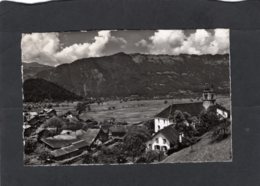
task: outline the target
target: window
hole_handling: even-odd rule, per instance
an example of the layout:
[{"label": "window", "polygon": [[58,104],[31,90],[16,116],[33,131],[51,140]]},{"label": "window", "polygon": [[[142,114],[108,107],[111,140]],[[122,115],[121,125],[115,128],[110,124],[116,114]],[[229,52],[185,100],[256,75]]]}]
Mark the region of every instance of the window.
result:
[{"label": "window", "polygon": [[158,130],[160,130],[160,126],[158,126]]},{"label": "window", "polygon": [[160,143],[159,142],[158,138],[155,139],[156,143]]},{"label": "window", "polygon": [[166,146],[162,146],[161,149],[163,151],[167,151],[167,147]]},{"label": "window", "polygon": [[166,139],[163,139],[163,143],[166,144]]},{"label": "window", "polygon": [[155,148],[156,150],[160,150],[160,146],[158,145],[156,145]]}]

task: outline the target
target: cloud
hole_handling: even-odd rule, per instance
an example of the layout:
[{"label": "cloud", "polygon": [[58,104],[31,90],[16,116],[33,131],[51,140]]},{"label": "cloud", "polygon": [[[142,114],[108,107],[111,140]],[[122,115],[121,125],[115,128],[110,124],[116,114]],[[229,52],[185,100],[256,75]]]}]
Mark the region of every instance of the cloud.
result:
[{"label": "cloud", "polygon": [[21,43],[22,53],[22,60],[25,62],[38,62],[43,64],[56,65],[64,63],[69,63],[81,58],[92,57],[97,57],[112,53],[106,48],[109,48],[109,45],[117,45],[116,47],[124,48],[127,42],[127,41],[120,37],[111,36],[111,31],[99,31],[93,42],[87,42],[82,44],[80,43],[76,43],[61,49],[60,48],[62,44],[59,38],[59,33],[41,33],[23,34]]},{"label": "cloud", "polygon": [[56,60],[60,63],[68,63],[76,60],[81,58],[92,57],[97,57],[102,55],[102,51],[110,39],[111,37],[110,31],[99,31],[97,36],[94,37],[94,42],[90,43],[78,44],[77,43],[70,46],[66,47],[59,52],[58,51],[55,55]]},{"label": "cloud", "polygon": [[42,61],[42,63],[48,63],[47,59],[52,61],[53,56],[55,53],[59,48],[59,42],[58,33],[34,33],[32,34],[24,34],[23,33],[21,42],[22,54],[22,61],[25,62],[33,62]]},{"label": "cloud", "polygon": [[[22,53],[22,58],[23,62],[37,62],[44,64],[55,66],[64,63],[69,63],[81,58],[96,57],[113,54],[119,52],[134,53],[157,54],[166,54],[170,55],[187,54],[195,54],[199,55],[204,54],[224,54],[229,52],[229,30],[225,29],[218,29],[212,30],[198,29],[196,30],[169,30],[143,31],[109,31],[109,30],[89,32],[81,32],[80,34],[67,32],[68,33],[41,33],[23,34],[21,43]],[[80,41],[84,41],[81,44]]]},{"label": "cloud", "polygon": [[151,40],[151,44],[147,47],[150,49],[150,53],[155,54],[176,54],[176,48],[181,47],[183,42],[184,42],[185,36],[182,30],[159,30],[155,32],[154,35],[149,38]]},{"label": "cloud", "polygon": [[199,55],[204,54],[224,54],[229,52],[229,30],[225,29],[215,29],[214,32],[203,29],[198,29],[190,34],[185,34],[185,31],[179,30],[159,30],[154,33],[155,34],[148,39],[152,42],[146,46],[151,54],[167,54],[171,55],[188,54],[195,54]]}]

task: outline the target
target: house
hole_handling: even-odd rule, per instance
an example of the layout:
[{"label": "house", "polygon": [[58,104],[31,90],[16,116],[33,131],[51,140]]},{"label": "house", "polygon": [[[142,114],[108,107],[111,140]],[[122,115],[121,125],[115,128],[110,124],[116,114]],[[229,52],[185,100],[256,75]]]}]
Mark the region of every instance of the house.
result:
[{"label": "house", "polygon": [[153,135],[152,139],[147,142],[146,143],[147,150],[154,150],[163,151],[165,152],[172,148],[177,148],[183,136],[181,133],[180,135],[176,129],[174,129],[173,125],[170,125],[159,131]]},{"label": "house", "polygon": [[23,127],[24,132],[24,136],[28,136],[26,137],[30,136],[33,131],[34,130],[32,126],[27,124],[24,124]]},{"label": "house", "polygon": [[228,118],[229,116],[229,111],[222,106],[216,103],[215,93],[214,92],[213,88],[206,88],[203,90],[202,97],[202,102],[193,102],[185,103],[173,104],[169,106],[165,109],[156,115],[155,114],[154,121],[154,132],[157,132],[162,129],[170,125],[174,124],[173,117],[176,110],[189,113],[192,116],[197,116],[204,110],[208,110],[211,106],[212,108],[213,105],[216,110],[217,115],[222,118]]},{"label": "house", "polygon": [[56,110],[49,108],[51,109],[48,108],[43,109],[43,112],[47,114],[46,115],[49,117],[52,117],[57,115]]},{"label": "house", "polygon": [[[101,129],[88,129],[88,131],[79,130],[75,132],[77,137],[76,139],[61,140],[60,138],[58,139],[53,139],[53,137],[50,141],[50,138],[42,139],[43,142],[53,149],[51,152],[55,160],[60,160],[78,155],[87,150],[91,150],[91,146],[100,144],[98,142],[98,141],[100,130]],[[68,135],[65,133],[70,131],[64,131],[64,135]],[[74,136],[75,133],[71,134]]]},{"label": "house", "polygon": [[154,132],[158,132],[160,130],[170,125],[174,124],[173,117],[174,114],[176,110],[189,113],[192,116],[198,116],[200,113],[204,108],[202,102],[193,102],[191,103],[185,103],[175,104],[171,105],[165,109],[155,116],[154,121]]},{"label": "house", "polygon": [[225,108],[222,106],[218,104],[216,104],[216,112],[218,116],[219,116],[221,120],[230,118],[230,111]]},{"label": "house", "polygon": [[123,137],[126,133],[127,131],[126,126],[122,125],[116,125],[109,128],[109,136],[118,137]]}]

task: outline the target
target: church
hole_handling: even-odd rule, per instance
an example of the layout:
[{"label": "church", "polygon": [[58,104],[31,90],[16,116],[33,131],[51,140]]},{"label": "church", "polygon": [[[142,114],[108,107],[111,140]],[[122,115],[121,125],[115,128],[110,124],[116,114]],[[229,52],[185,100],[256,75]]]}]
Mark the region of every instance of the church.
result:
[{"label": "church", "polygon": [[200,102],[181,103],[177,104],[173,104],[168,107],[156,115],[155,114],[154,121],[154,131],[155,133],[170,125],[174,124],[173,118],[170,116],[173,116],[176,110],[189,113],[192,116],[197,116],[204,110],[208,110],[209,107],[215,105],[217,115],[221,118],[229,118],[229,111],[219,104],[216,103],[216,95],[213,88],[211,87],[207,87],[203,90],[202,97],[202,101]]},{"label": "church", "polygon": [[205,88],[202,94],[202,101],[200,102],[183,103],[179,104],[173,104],[168,107],[156,115],[154,119],[154,130],[155,134],[153,135],[152,139],[146,142],[147,150],[157,150],[166,152],[170,149],[175,147],[182,142],[184,135],[183,133],[179,133],[173,126],[174,122],[172,117],[176,110],[189,113],[192,116],[197,116],[204,110],[208,110],[208,108],[214,105],[215,110],[220,119],[225,119],[230,117],[229,111],[222,106],[216,103],[216,98],[215,93],[212,87],[210,88]]}]

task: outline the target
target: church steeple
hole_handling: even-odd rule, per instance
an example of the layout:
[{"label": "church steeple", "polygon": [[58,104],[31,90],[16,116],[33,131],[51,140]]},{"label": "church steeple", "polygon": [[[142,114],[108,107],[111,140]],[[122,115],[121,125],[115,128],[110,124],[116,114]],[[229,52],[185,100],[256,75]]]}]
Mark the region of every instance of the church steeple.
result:
[{"label": "church steeple", "polygon": [[215,93],[212,85],[210,86],[206,85],[204,90],[203,91],[202,98],[203,102],[203,106],[205,109],[206,110],[211,106],[215,104],[216,99],[215,97]]}]

